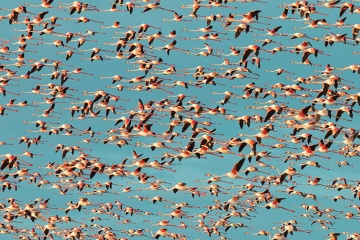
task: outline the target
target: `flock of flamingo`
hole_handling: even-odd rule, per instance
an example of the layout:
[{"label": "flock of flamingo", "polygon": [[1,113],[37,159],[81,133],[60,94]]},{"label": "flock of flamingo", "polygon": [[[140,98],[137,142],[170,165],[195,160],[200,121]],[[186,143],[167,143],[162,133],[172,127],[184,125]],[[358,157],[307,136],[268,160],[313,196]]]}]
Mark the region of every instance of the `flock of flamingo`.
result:
[{"label": "flock of flamingo", "polygon": [[360,101],[359,66],[357,62],[360,6],[356,6],[356,1],[299,1],[283,3],[259,0],[127,1],[73,1],[35,0],[30,3],[15,1],[3,3],[0,9],[0,23],[2,28],[0,56],[1,172],[0,239],[135,239],[145,238],[194,239],[337,239],[360,240],[360,183],[357,170],[360,151],[360,129],[357,125]]}]

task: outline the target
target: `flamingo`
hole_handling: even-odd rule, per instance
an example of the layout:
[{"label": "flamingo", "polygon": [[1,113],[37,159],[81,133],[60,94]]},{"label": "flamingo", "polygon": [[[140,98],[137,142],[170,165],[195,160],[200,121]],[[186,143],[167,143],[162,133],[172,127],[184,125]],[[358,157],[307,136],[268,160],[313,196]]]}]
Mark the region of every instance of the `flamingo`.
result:
[{"label": "flamingo", "polygon": [[253,36],[265,36],[269,35],[270,36],[275,36],[279,34],[277,33],[279,29],[280,30],[282,27],[283,26],[278,26],[272,29],[268,29],[267,27],[266,31],[267,29],[267,33],[264,35],[253,34],[255,35]]},{"label": "flamingo", "polygon": [[160,6],[160,2],[155,2],[157,3],[151,3],[146,5],[142,11],[142,13],[155,9],[159,9],[171,12],[174,12],[174,10],[167,9]]},{"label": "flamingo", "polygon": [[241,168],[245,161],[245,158],[240,159],[237,163],[235,163],[231,171],[227,173],[224,175],[222,176],[226,176],[230,178],[243,178],[238,174]]},{"label": "flamingo", "polygon": [[264,207],[268,209],[275,208],[280,208],[286,210],[290,212],[295,212],[294,210],[290,209],[288,209],[279,205],[280,202],[286,198],[274,198],[274,200],[264,206]]},{"label": "flamingo", "polygon": [[281,15],[277,17],[269,17],[269,19],[274,19],[289,20],[295,20],[295,18],[290,18],[286,15],[288,15],[289,8],[287,7],[285,7]]},{"label": "flamingo", "polygon": [[62,20],[77,20],[77,23],[83,23],[94,22],[98,23],[103,24],[103,22],[91,19],[81,16],[82,17],[76,18],[65,18]]}]

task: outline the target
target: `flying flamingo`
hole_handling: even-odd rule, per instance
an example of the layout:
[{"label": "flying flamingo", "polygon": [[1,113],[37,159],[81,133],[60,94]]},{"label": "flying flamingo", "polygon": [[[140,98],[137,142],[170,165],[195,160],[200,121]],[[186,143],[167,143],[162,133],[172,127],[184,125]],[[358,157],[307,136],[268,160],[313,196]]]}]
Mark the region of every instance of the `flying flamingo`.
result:
[{"label": "flying flamingo", "polygon": [[241,168],[245,161],[245,158],[240,159],[237,163],[235,163],[231,171],[227,173],[224,175],[222,176],[226,176],[230,178],[243,178],[238,174]]},{"label": "flying flamingo", "polygon": [[160,6],[160,2],[155,2],[157,3],[152,3],[148,4],[142,8],[145,8],[142,11],[142,13],[155,9],[159,9],[171,12],[176,12],[173,10],[167,9]]},{"label": "flying flamingo", "polygon": [[77,23],[83,23],[94,22],[98,23],[103,24],[103,22],[87,18],[82,16],[83,17],[75,18],[63,18],[63,20],[77,20]]},{"label": "flying flamingo", "polygon": [[[280,202],[286,198],[274,198],[274,200],[264,206],[264,207],[268,209],[275,208],[280,208],[286,210],[290,212],[295,212],[294,210],[290,209],[288,209],[279,205]],[[278,239],[277,237],[276,239]]]}]

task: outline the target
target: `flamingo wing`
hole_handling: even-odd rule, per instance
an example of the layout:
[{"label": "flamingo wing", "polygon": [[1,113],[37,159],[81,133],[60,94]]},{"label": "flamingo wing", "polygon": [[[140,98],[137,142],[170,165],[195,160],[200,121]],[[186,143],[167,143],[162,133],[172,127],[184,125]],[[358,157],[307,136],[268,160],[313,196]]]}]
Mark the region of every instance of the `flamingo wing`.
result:
[{"label": "flamingo wing", "polygon": [[265,117],[264,122],[268,121],[275,113],[276,111],[274,109],[270,109],[272,110],[268,111]]},{"label": "flamingo wing", "polygon": [[244,52],[244,54],[242,60],[243,61],[245,61],[251,53],[252,52],[254,51],[250,49],[246,49]]},{"label": "flamingo wing", "polygon": [[235,164],[234,165],[232,171],[233,172],[234,172],[238,173],[243,165],[245,161],[245,158],[243,158],[240,160]]},{"label": "flamingo wing", "polygon": [[309,55],[310,57],[311,53],[307,51],[306,50],[303,54],[302,59],[302,63],[304,63],[308,58]]},{"label": "flamingo wing", "polygon": [[343,113],[343,111],[341,110],[337,110],[336,113],[336,122],[339,120]]},{"label": "flamingo wing", "polygon": [[287,175],[288,177],[288,174],[286,173],[284,173],[280,175],[280,183],[282,183],[285,179]]}]

